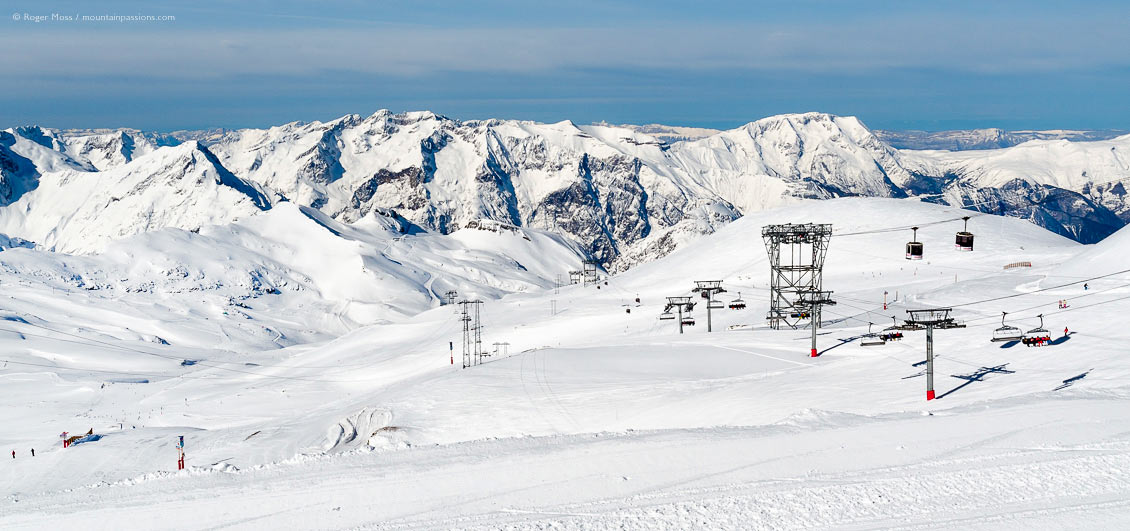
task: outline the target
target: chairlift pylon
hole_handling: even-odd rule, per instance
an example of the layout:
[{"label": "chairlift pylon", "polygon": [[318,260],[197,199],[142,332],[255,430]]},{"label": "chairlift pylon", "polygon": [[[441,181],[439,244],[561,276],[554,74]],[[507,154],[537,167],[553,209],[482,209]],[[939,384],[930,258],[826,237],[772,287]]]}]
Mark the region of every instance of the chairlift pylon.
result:
[{"label": "chairlift pylon", "polygon": [[1019,341],[1023,339],[1024,335],[1021,329],[1017,327],[1005,324],[1007,312],[1002,312],[1002,326],[994,330],[993,337],[991,341],[996,342],[1002,342]]},{"label": "chairlift pylon", "polygon": [[924,250],[924,245],[920,242],[917,241],[916,233],[919,227],[912,227],[913,235],[912,240],[906,244],[906,260],[920,260],[923,258]]}]

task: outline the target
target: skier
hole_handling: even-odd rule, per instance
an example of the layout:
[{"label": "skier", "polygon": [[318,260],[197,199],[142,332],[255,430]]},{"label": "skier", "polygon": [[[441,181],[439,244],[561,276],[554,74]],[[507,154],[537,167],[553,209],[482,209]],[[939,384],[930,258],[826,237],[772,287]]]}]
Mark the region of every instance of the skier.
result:
[{"label": "skier", "polygon": [[1084,285],[1084,289],[1087,290],[1089,289],[1089,286],[1086,282]]},{"label": "skier", "polygon": [[31,450],[31,456],[33,457],[35,456],[35,452],[33,447]]},{"label": "skier", "polygon": [[1065,327],[1064,331],[1064,335],[1065,337],[1069,335],[1068,327]]}]

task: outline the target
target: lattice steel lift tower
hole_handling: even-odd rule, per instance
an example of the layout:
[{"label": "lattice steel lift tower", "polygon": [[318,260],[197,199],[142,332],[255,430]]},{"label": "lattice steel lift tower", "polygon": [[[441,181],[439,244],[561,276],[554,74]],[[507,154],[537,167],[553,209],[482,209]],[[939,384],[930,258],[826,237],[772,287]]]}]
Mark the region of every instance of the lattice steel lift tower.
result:
[{"label": "lattice steel lift tower", "polygon": [[935,399],[933,376],[934,372],[933,363],[933,330],[942,329],[965,328],[964,324],[958,322],[948,314],[953,310],[949,308],[936,308],[934,309],[906,310],[910,317],[898,328],[909,331],[926,330],[926,357],[927,367],[926,371],[927,381],[927,388],[926,397],[927,401]]},{"label": "lattice steel lift tower", "polygon": [[832,224],[791,224],[769,225],[763,227],[762,234],[768,254],[771,268],[770,303],[767,319],[771,328],[780,329],[782,324],[792,328],[798,328],[800,322],[807,319],[816,324],[819,318],[817,312],[812,312],[811,306],[801,303],[801,292],[822,292],[822,270],[832,232]]},{"label": "lattice steel lift tower", "polygon": [[585,260],[583,263],[583,267],[582,271],[583,275],[583,282],[585,286],[598,283],[599,281],[599,271],[597,262],[594,260]]},{"label": "lattice steel lift tower", "polygon": [[467,368],[481,363],[482,355],[480,309],[482,300],[463,300],[458,303],[462,307],[461,320],[463,324],[463,369]]}]

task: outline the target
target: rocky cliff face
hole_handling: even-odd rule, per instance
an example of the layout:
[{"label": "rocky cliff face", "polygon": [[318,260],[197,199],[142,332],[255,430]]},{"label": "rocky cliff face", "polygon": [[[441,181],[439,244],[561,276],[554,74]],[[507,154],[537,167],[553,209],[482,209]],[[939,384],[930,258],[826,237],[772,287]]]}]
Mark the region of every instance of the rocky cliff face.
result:
[{"label": "rocky cliff face", "polygon": [[238,131],[210,143],[222,163],[234,172],[305,205],[316,207],[346,222],[359,219],[375,208],[393,210],[420,227],[445,233],[476,219],[486,218],[563,233],[583,244],[594,257],[610,266],[626,267],[652,252],[640,253],[657,233],[700,234],[739,217],[743,211],[778,206],[801,197],[823,198],[850,195],[901,196],[887,174],[901,171],[891,151],[854,119],[815,113],[771,118],[697,141],[670,144],[631,129],[606,126],[578,126],[568,122],[549,124],[495,120],[460,122],[425,112],[397,114],[382,111],[368,117],[350,115],[326,124],[290,124],[264,131]]}]

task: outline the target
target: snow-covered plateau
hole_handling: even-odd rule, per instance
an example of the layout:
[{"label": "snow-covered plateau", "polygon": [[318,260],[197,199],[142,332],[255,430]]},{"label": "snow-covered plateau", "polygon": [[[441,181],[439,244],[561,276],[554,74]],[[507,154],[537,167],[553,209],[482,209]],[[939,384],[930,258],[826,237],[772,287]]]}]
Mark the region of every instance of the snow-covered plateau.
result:
[{"label": "snow-covered plateau", "polygon": [[[805,115],[754,124],[700,140],[665,144],[615,128],[499,122],[459,124],[430,115],[379,115],[232,133],[165,146],[134,139],[128,161],[80,155],[72,136],[7,134],[9,203],[0,210],[0,525],[4,529],[800,529],[1121,529],[1130,526],[1130,265],[1130,227],[1088,246],[1021,219],[902,197],[902,186],[931,166],[968,169],[962,178],[996,183],[1054,151],[1081,153],[1057,166],[1115,173],[1125,138],[1092,143],[1031,142],[1001,151],[908,154],[883,146],[853,119]],[[769,267],[761,227],[791,221],[833,224],[822,284],[838,303],[825,308],[816,357],[809,357],[810,329],[768,329]],[[934,332],[936,399],[925,400],[925,331],[906,331],[902,340],[864,348],[860,339],[908,316],[905,310],[948,306],[965,327]],[[698,306],[683,334],[676,321],[659,319],[667,296],[689,296],[696,280],[722,280],[721,310]],[[462,369],[463,317],[447,293],[477,301],[484,363]],[[630,255],[630,266],[587,285],[566,282],[585,259]],[[1012,327],[1050,330],[1046,347],[989,341],[1003,321]],[[803,122],[829,134],[799,142],[780,131]],[[663,253],[643,251],[657,232],[674,233],[688,227]],[[964,215],[976,239],[972,253],[953,249]],[[903,258],[912,225],[925,248],[923,261]],[[1076,177],[1049,170],[1023,177],[1073,187]],[[183,436],[186,468],[178,471],[178,439]],[[63,449],[61,434],[88,436]],[[806,199],[847,194],[897,197]]]}]

